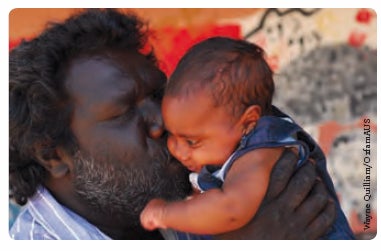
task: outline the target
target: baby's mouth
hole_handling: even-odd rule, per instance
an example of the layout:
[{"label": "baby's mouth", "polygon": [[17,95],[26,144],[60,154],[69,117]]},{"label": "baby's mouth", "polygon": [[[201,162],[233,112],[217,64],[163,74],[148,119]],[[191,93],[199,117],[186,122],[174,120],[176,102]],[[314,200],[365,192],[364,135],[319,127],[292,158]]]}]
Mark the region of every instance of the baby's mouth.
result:
[{"label": "baby's mouth", "polygon": [[187,169],[192,172],[199,172],[200,170],[200,168],[198,166],[194,165],[186,165]]}]

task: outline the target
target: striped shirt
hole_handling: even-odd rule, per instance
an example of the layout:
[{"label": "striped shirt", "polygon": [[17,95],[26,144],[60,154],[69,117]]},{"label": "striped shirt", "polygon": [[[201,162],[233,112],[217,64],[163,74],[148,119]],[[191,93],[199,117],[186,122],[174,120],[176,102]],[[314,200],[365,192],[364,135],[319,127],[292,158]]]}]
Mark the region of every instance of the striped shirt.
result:
[{"label": "striped shirt", "polygon": [[[80,216],[57,202],[47,189],[41,186],[37,190],[36,194],[27,201],[29,202],[25,205],[12,226],[9,232],[11,237],[16,240],[111,240],[111,238],[106,235],[96,227]],[[201,236],[178,232],[171,230],[162,230],[161,233],[165,239],[186,240],[209,239],[208,236]]]},{"label": "striped shirt", "polygon": [[93,240],[110,240],[111,238],[104,234],[96,227],[80,216],[57,202],[47,189],[39,187],[36,193],[23,208],[10,230],[10,235],[13,239],[20,240]]}]

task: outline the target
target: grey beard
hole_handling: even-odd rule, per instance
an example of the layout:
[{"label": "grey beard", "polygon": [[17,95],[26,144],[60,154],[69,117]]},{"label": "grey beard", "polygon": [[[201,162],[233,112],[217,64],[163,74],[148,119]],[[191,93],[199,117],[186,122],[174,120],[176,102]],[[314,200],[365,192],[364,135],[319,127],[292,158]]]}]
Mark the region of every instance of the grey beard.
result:
[{"label": "grey beard", "polygon": [[131,164],[126,164],[111,158],[105,158],[102,160],[97,160],[92,156],[83,153],[79,151],[74,156],[75,173],[74,184],[76,191],[80,198],[84,200],[96,211],[104,215],[111,216],[119,220],[127,221],[131,227],[139,225],[139,216],[141,211],[149,200],[155,198],[163,198],[169,200],[175,200],[183,198],[190,192],[190,185],[188,181],[188,173],[185,168],[169,156],[168,151],[162,151],[150,159],[144,158],[139,163]]}]

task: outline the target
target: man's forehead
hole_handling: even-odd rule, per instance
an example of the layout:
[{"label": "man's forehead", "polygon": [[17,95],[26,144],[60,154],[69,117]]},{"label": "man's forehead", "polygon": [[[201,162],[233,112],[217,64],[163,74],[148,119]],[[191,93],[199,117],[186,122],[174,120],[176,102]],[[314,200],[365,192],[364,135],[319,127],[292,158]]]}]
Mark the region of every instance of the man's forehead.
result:
[{"label": "man's forehead", "polygon": [[134,73],[131,70],[120,65],[116,62],[102,57],[92,57],[90,58],[83,58],[73,61],[70,65],[68,69],[65,83],[69,93],[75,96],[84,94],[103,95],[109,92],[120,91],[124,92],[133,89],[136,84],[133,77]]}]

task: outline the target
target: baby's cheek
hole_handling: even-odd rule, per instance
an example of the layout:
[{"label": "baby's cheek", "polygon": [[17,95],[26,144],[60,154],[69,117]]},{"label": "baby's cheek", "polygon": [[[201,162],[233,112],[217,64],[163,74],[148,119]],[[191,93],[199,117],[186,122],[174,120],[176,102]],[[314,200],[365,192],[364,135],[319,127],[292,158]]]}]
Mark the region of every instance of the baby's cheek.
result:
[{"label": "baby's cheek", "polygon": [[175,140],[172,136],[168,136],[167,142],[167,146],[169,151],[172,155],[174,155],[176,144]]}]

